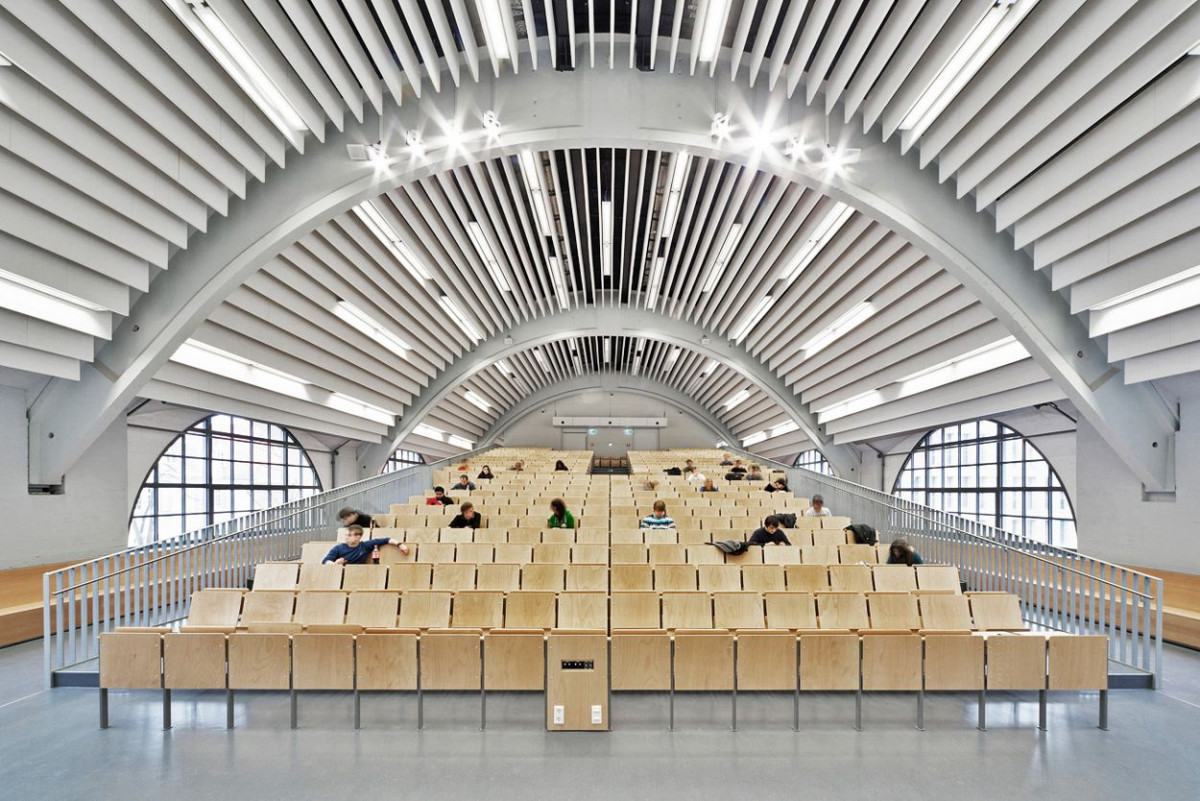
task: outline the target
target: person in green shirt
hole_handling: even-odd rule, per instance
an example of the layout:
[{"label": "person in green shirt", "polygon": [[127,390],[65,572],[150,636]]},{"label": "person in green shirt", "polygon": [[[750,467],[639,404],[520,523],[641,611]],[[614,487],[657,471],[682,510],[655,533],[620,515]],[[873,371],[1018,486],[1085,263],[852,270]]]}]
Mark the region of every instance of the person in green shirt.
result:
[{"label": "person in green shirt", "polygon": [[560,498],[556,498],[551,501],[550,506],[552,513],[548,520],[547,528],[562,528],[575,529],[575,520],[571,512],[566,509],[565,502]]}]

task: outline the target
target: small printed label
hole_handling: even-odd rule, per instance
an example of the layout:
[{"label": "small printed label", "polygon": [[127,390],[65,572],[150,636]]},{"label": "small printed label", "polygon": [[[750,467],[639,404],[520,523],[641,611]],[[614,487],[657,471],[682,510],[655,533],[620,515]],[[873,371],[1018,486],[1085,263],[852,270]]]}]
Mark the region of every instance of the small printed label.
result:
[{"label": "small printed label", "polygon": [[592,705],[591,710],[591,723],[594,725],[602,725],[603,722],[602,705]]},{"label": "small printed label", "polygon": [[555,705],[553,708],[553,721],[554,725],[564,725],[565,721],[565,708],[561,705]]}]

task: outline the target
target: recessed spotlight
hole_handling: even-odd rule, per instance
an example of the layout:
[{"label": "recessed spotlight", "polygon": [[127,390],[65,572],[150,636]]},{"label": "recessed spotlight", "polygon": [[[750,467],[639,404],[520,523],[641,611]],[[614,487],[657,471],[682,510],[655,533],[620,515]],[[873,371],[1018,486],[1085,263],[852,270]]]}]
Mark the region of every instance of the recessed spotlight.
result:
[{"label": "recessed spotlight", "polygon": [[731,125],[730,114],[719,112],[714,114],[710,128],[710,136],[715,139],[719,140],[728,137]]}]

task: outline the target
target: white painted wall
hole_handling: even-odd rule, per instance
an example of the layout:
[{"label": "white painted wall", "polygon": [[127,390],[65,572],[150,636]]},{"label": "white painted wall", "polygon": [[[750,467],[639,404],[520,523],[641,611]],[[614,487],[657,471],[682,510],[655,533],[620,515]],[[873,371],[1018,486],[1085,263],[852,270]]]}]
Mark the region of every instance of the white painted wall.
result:
[{"label": "white painted wall", "polygon": [[551,425],[554,416],[619,416],[669,417],[668,425],[659,431],[659,445],[660,449],[713,447],[717,437],[716,433],[691,415],[669,403],[629,393],[594,390],[541,406],[503,432],[503,446],[562,448],[562,430]]},{"label": "white painted wall", "polygon": [[123,419],[106,431],[65,476],[65,495],[29,495],[28,490],[28,450],[26,418],[27,399],[23,390],[0,386],[0,511],[0,569],[87,559],[125,548],[127,529],[127,447],[125,426]]}]

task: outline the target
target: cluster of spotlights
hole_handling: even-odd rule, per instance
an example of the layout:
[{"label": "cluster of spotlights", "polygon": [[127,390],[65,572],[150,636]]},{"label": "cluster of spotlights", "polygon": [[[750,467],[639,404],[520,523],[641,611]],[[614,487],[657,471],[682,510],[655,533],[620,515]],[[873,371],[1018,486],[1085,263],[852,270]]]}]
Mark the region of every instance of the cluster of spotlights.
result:
[{"label": "cluster of spotlights", "polygon": [[781,142],[780,134],[764,125],[754,132],[748,132],[744,138],[735,135],[730,113],[717,111],[713,116],[710,128],[710,136],[716,142],[735,141],[760,152],[778,149],[784,156],[794,161],[823,166],[832,172],[839,172],[861,159],[861,149],[849,148],[827,142],[814,142],[797,135],[792,136]]},{"label": "cluster of spotlights", "polygon": [[[443,126],[442,135],[431,143],[426,142],[419,131],[415,129],[409,129],[404,132],[404,142],[403,149],[414,158],[423,158],[431,146],[439,147],[451,152],[463,145],[469,134],[455,123],[450,122]],[[397,154],[389,151],[386,145],[381,141],[370,144],[352,144],[347,146],[349,156],[352,161],[369,161],[381,166],[386,164]],[[488,110],[482,115],[481,126],[482,134],[489,143],[496,141],[500,136],[502,128],[498,114],[493,110]]]}]

